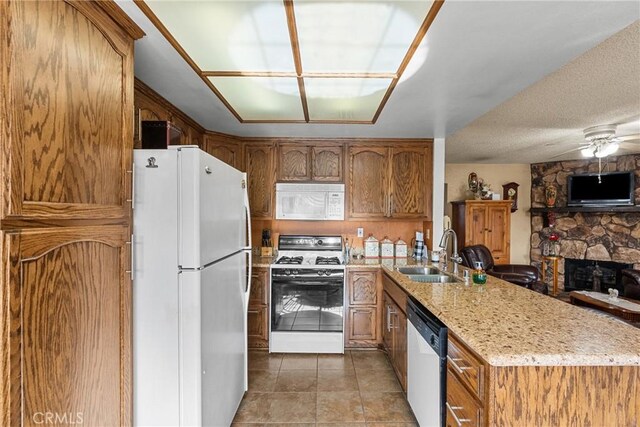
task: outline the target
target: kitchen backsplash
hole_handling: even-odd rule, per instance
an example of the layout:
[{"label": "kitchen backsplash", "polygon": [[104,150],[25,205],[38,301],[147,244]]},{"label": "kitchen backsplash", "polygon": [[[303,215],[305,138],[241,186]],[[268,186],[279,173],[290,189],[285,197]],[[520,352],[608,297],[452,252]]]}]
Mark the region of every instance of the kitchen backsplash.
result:
[{"label": "kitchen backsplash", "polygon": [[[394,221],[305,221],[283,220],[264,220],[254,219],[252,223],[252,239],[255,246],[259,246],[262,236],[262,230],[268,227],[272,232],[273,245],[277,245],[277,236],[281,234],[312,234],[341,235],[348,238],[355,248],[363,249],[363,240],[371,234],[380,240],[386,236],[395,242],[399,237],[409,245],[415,236],[415,232],[429,230],[429,237],[431,233],[431,223],[420,220]],[[364,231],[364,238],[357,237],[357,227],[362,227]],[[430,240],[426,239],[427,246],[431,248]]]}]

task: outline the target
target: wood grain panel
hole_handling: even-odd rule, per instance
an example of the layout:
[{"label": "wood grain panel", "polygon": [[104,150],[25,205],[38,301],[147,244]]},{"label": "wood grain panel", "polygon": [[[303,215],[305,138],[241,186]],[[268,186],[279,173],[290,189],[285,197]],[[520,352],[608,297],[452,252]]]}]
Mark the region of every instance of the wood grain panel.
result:
[{"label": "wood grain panel", "polygon": [[261,144],[259,145],[247,145],[245,148],[245,162],[248,178],[248,189],[252,218],[271,218],[273,214],[274,182],[274,147],[270,144]]},{"label": "wood grain panel", "polygon": [[297,144],[280,144],[278,147],[278,157],[277,172],[279,181],[307,181],[311,179],[311,154],[310,147]]},{"label": "wood grain panel", "polygon": [[376,305],[378,300],[378,289],[377,282],[378,272],[375,270],[371,270],[367,271],[348,271],[348,283],[349,301],[350,305]]},{"label": "wood grain panel", "polygon": [[426,193],[432,191],[426,187],[426,159],[424,147],[412,147],[410,148],[391,148],[390,207],[391,216],[398,218],[403,218],[422,217],[426,216]]},{"label": "wood grain panel", "polygon": [[251,348],[264,348],[268,347],[269,315],[269,309],[265,306],[258,307],[250,307],[248,310],[248,321],[247,325],[249,346]]},{"label": "wood grain panel", "polygon": [[377,336],[376,326],[377,322],[376,309],[375,307],[348,307],[348,340],[350,343],[356,341],[375,341]]},{"label": "wood grain panel", "polygon": [[489,421],[493,425],[542,425],[565,426],[636,426],[640,424],[640,366],[583,366],[573,367],[561,366],[551,367],[531,366],[529,367],[492,367],[492,377],[495,382],[494,388],[495,398],[495,412]]},{"label": "wood grain panel", "polygon": [[127,226],[106,226],[102,227],[66,228],[23,231],[4,235],[4,270],[7,274],[2,293],[8,295],[8,312],[3,313],[3,318],[8,321],[10,339],[8,346],[10,392],[5,396],[11,425],[40,425],[43,412],[78,421],[80,417],[85,425],[130,425],[132,412],[131,387],[131,305],[130,282],[124,271],[128,268],[129,252],[125,242],[129,233]]},{"label": "wood grain panel", "polygon": [[344,167],[343,162],[343,146],[311,146],[312,168],[312,174],[311,178],[313,181],[340,182],[343,180],[343,171]]},{"label": "wood grain panel", "polygon": [[252,273],[251,284],[251,289],[249,301],[249,305],[255,307],[268,304],[268,293],[269,273],[269,269],[254,268]]},{"label": "wood grain panel", "polygon": [[387,188],[388,184],[388,159],[386,147],[350,147],[349,152],[349,182],[348,186],[349,200],[349,217],[354,218],[383,218],[387,216],[388,210]]},{"label": "wood grain panel", "polygon": [[126,171],[131,161],[133,111],[132,40],[105,13],[103,9],[88,2],[10,2],[8,12],[12,18],[8,30],[11,35],[3,39],[3,45],[10,50],[9,65],[3,69],[3,80],[11,90],[3,92],[3,96],[11,96],[10,139],[4,143],[11,145],[11,202],[5,205],[3,219],[9,216],[69,218],[79,214],[88,217],[127,217],[130,211],[126,201]]}]

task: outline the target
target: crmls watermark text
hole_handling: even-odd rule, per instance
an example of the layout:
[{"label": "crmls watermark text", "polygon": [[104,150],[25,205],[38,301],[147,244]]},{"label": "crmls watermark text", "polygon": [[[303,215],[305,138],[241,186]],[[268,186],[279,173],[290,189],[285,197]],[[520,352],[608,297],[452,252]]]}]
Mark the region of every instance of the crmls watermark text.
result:
[{"label": "crmls watermark text", "polygon": [[58,424],[71,425],[79,425],[83,424],[83,412],[65,412],[61,413],[57,412],[50,412],[35,412],[32,417],[33,422],[36,424],[54,425]]}]

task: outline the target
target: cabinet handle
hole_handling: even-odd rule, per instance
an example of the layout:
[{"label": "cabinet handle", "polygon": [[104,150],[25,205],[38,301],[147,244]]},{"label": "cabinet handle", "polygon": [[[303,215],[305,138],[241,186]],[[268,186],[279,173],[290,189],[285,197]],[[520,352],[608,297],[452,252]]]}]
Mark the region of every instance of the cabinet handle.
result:
[{"label": "cabinet handle", "polygon": [[129,245],[130,245],[130,269],[125,271],[126,274],[127,272],[130,276],[130,279],[133,283],[134,277],[134,261],[135,263],[134,256],[134,236],[135,235],[131,234],[130,241],[125,243]]},{"label": "cabinet handle", "polygon": [[447,359],[458,373],[462,374],[467,370],[472,369],[471,367],[465,366],[459,366],[456,362],[464,360],[460,358],[452,358],[448,355],[447,354]]},{"label": "cabinet handle", "polygon": [[387,331],[390,332],[392,328],[393,330],[394,328],[392,322],[392,317],[390,317],[394,314],[396,314],[395,310],[392,310],[390,306],[387,306]]},{"label": "cabinet handle", "polygon": [[455,412],[455,410],[461,410],[464,408],[460,406],[451,406],[448,401],[446,404],[447,409],[452,415],[458,427],[461,427],[463,423],[470,423],[472,419],[463,419],[459,418]]},{"label": "cabinet handle", "polygon": [[248,310],[247,312],[250,314],[258,314],[261,312],[258,310]]},{"label": "cabinet handle", "polygon": [[131,210],[135,209],[135,164],[132,164],[132,170],[126,171],[129,174],[131,174],[131,192],[130,199],[125,200],[131,203]]}]

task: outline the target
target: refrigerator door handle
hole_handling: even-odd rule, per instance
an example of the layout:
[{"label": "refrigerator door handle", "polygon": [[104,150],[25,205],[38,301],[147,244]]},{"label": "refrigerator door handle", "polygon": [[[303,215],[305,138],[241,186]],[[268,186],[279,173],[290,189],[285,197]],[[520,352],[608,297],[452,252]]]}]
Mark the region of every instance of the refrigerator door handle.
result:
[{"label": "refrigerator door handle", "polygon": [[252,267],[252,248],[251,225],[251,218],[247,185],[246,181],[247,177],[246,173],[243,174],[242,187],[244,190],[244,207],[246,216],[246,220],[247,244],[246,251],[248,254],[248,268],[247,283],[245,289],[246,304],[245,307],[248,308],[248,302],[251,289]]}]

